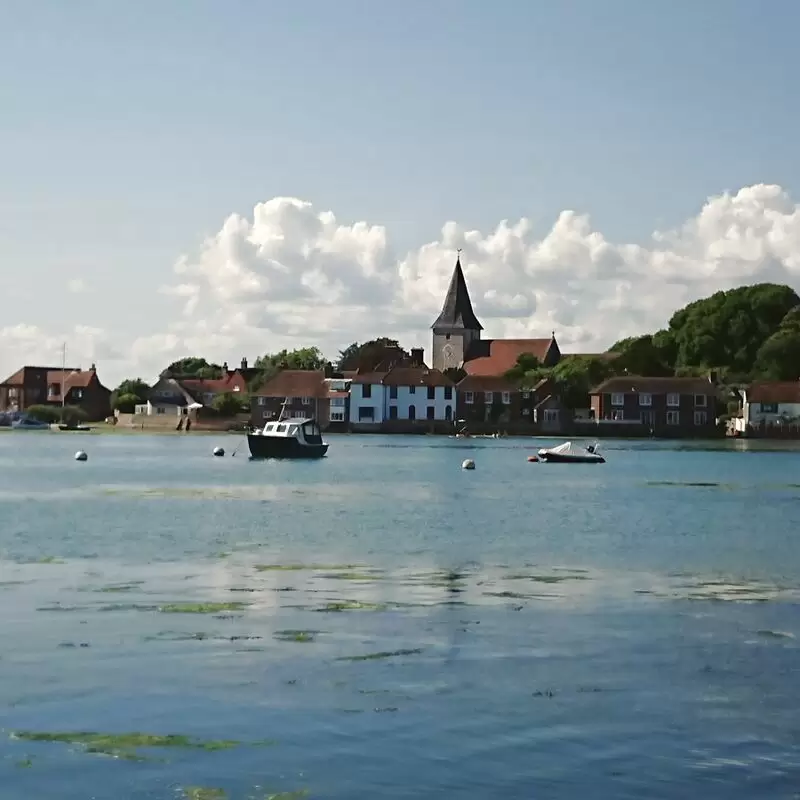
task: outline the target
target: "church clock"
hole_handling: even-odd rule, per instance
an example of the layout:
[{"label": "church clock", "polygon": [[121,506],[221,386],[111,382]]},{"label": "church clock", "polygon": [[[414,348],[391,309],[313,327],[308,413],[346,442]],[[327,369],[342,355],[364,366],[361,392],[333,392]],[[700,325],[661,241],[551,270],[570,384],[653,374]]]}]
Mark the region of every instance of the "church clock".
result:
[{"label": "church clock", "polygon": [[454,349],[452,344],[446,343],[442,348],[443,361],[446,368],[455,368],[458,366],[455,362],[456,359]]}]

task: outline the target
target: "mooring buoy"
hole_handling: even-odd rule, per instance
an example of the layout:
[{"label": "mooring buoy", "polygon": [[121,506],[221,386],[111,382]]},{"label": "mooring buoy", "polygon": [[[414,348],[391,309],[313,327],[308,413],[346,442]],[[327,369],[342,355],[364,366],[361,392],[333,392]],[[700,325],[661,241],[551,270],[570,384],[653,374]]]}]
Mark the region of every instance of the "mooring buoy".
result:
[{"label": "mooring buoy", "polygon": [[470,459],[465,459],[462,463],[462,469],[467,470],[475,470],[475,464],[474,460]]},{"label": "mooring buoy", "polygon": [[76,461],[88,461],[88,454],[84,451],[80,450],[76,452],[74,457]]},{"label": "mooring buoy", "polygon": [[219,457],[223,457],[225,454],[224,448],[217,446],[212,451],[214,456]]}]

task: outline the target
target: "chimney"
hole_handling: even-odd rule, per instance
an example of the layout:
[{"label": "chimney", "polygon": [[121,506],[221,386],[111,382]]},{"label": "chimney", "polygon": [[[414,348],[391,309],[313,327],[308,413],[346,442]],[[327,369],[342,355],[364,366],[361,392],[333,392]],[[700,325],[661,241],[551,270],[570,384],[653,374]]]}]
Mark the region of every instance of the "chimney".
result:
[{"label": "chimney", "polygon": [[424,363],[424,348],[412,348],[410,352],[411,354],[411,360],[414,366],[422,366]]},{"label": "chimney", "polygon": [[223,371],[227,373],[228,371],[228,365],[227,361],[224,361],[222,367]]},{"label": "chimney", "polygon": [[96,372],[96,365],[93,361],[93,363],[91,363],[90,370],[92,372]]},{"label": "chimney", "polygon": [[247,370],[248,366],[248,362],[246,357],[241,358],[241,369],[243,370]]},{"label": "chimney", "polygon": [[334,371],[331,362],[326,362],[324,366],[324,378],[332,378]]}]

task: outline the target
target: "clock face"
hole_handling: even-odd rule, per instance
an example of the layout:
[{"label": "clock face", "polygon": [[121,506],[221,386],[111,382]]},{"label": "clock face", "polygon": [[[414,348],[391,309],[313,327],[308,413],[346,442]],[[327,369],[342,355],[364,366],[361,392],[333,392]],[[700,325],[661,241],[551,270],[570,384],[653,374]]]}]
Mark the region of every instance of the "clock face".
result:
[{"label": "clock face", "polygon": [[446,367],[455,367],[455,355],[453,345],[449,343],[444,345],[442,349],[443,359]]}]

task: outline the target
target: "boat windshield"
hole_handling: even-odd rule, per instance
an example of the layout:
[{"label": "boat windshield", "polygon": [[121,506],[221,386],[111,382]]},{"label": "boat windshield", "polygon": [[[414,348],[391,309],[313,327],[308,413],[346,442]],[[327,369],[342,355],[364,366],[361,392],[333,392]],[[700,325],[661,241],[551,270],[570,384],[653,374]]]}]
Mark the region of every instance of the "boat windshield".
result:
[{"label": "boat windshield", "polygon": [[312,421],[311,421],[304,424],[302,427],[305,440],[310,444],[321,444],[322,442],[320,428]]}]

